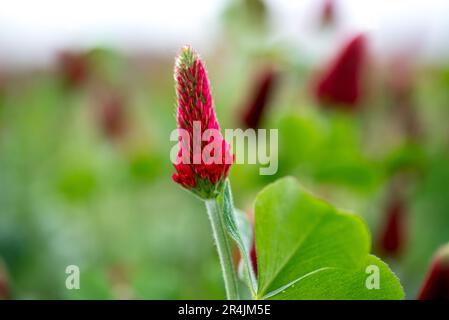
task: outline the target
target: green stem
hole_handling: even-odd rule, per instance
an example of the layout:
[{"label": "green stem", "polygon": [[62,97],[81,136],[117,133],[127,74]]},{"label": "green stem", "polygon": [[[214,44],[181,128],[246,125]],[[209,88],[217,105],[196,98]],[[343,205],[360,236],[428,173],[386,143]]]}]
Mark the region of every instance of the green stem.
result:
[{"label": "green stem", "polygon": [[212,227],[214,237],[219,257],[223,275],[227,298],[229,300],[239,300],[238,283],[238,276],[233,262],[231,240],[227,232],[225,225],[223,208],[217,199],[209,199],[205,201],[209,217]]}]

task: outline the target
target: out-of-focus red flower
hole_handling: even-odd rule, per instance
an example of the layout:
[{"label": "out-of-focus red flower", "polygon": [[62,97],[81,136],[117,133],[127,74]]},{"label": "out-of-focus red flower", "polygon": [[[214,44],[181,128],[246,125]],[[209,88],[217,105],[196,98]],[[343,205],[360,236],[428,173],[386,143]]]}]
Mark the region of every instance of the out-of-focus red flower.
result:
[{"label": "out-of-focus red flower", "polygon": [[8,277],[7,273],[6,268],[2,262],[0,259],[0,300],[10,299],[10,291]]},{"label": "out-of-focus red flower", "polygon": [[108,272],[108,277],[111,284],[115,299],[124,300],[136,299],[135,293],[132,288],[130,284],[129,275],[129,271],[126,265],[120,264],[114,264],[109,267]]},{"label": "out-of-focus red flower", "polygon": [[389,70],[388,85],[391,91],[394,100],[399,100],[397,101],[406,100],[412,94],[413,88],[413,82],[411,68],[410,63],[407,58],[402,56],[398,56],[393,58],[389,66]]},{"label": "out-of-focus red flower", "polygon": [[84,84],[88,77],[88,71],[89,69],[87,56],[83,53],[68,51],[64,51],[58,54],[58,60],[60,71],[64,79],[65,83],[69,86],[74,87],[78,87]]},{"label": "out-of-focus red flower", "polygon": [[[177,161],[174,165],[176,172],[172,176],[174,181],[204,199],[216,197],[222,185],[228,174],[229,169],[234,159],[230,152],[230,146],[221,135],[219,125],[215,115],[209,82],[205,68],[198,54],[189,47],[184,47],[176,60],[174,75],[176,83],[177,100],[178,104],[177,111],[178,127],[180,131],[179,144],[180,148]],[[212,161],[203,158],[203,151],[207,145],[215,146],[209,154]],[[217,136],[211,136],[207,141],[203,141],[202,136],[209,129],[213,129]],[[193,132],[198,130],[201,136],[197,138]],[[220,150],[221,154],[215,154],[215,150]],[[183,136],[183,132],[187,133],[188,137]],[[195,148],[196,144],[200,148]]]},{"label": "out-of-focus red flower", "polygon": [[386,209],[384,220],[384,224],[382,227],[378,241],[378,248],[381,253],[386,256],[390,256],[394,257],[400,255],[403,251],[406,238],[405,232],[406,228],[405,224],[406,220],[406,208],[402,197],[397,194],[399,193],[393,193]]},{"label": "out-of-focus red flower", "polygon": [[113,139],[123,136],[127,129],[127,126],[125,104],[123,97],[119,94],[110,92],[110,93],[105,95],[100,98],[99,115],[99,123],[105,135],[110,138]]},{"label": "out-of-focus red flower", "polygon": [[361,101],[362,95],[362,73],[366,58],[366,38],[364,34],[359,34],[351,39],[343,48],[330,64],[319,76],[314,86],[314,94],[318,102],[325,107],[349,110],[355,110]]},{"label": "out-of-focus red flower", "polygon": [[254,235],[254,231],[253,233],[253,239],[250,254],[251,261],[252,263],[253,269],[257,277],[258,271],[258,266],[257,261],[256,248]]},{"label": "out-of-focus red flower", "polygon": [[4,74],[0,71],[0,93],[1,95],[3,91],[5,86],[6,80],[6,78]]},{"label": "out-of-focus red flower", "polygon": [[258,272],[257,258],[256,251],[255,229],[254,228],[254,212],[252,212],[249,216],[249,220],[251,224],[252,228],[252,241],[250,253],[250,257],[252,265],[254,271],[256,276],[257,276]]},{"label": "out-of-focus red flower", "polygon": [[422,130],[418,116],[415,109],[414,91],[415,83],[415,75],[414,75],[412,63],[407,55],[400,55],[393,58],[389,67],[390,72],[387,83],[388,88],[391,94],[391,98],[393,103],[393,107],[396,109],[399,120],[403,126],[407,137],[411,139],[417,139],[422,135]]},{"label": "out-of-focus red flower", "polygon": [[244,110],[242,122],[247,128],[251,128],[258,129],[268,106],[277,82],[279,75],[277,71],[272,67],[268,67],[262,74],[258,75],[254,84],[252,91],[246,104]]},{"label": "out-of-focus red flower", "polygon": [[321,25],[324,27],[332,25],[335,21],[335,0],[324,0],[322,5],[321,12]]},{"label": "out-of-focus red flower", "polygon": [[436,255],[435,255],[431,264],[430,269],[418,294],[417,299],[422,300],[449,300],[449,245],[445,245],[437,251]]}]

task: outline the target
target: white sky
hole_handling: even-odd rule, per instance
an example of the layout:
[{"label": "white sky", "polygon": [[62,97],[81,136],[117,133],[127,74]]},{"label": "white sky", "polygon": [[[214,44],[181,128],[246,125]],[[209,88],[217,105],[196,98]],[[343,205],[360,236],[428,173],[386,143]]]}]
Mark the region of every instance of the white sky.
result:
[{"label": "white sky", "polygon": [[[44,63],[49,61],[56,50],[69,46],[88,46],[102,44],[110,45],[125,49],[172,49],[188,43],[205,49],[217,33],[218,27],[216,22],[221,10],[225,4],[225,0],[164,0],[160,1],[142,0],[0,0],[0,58],[9,63]],[[345,22],[334,36],[335,40],[351,30],[369,30],[381,50],[410,45],[415,37],[419,37],[425,42],[426,55],[449,54],[449,0],[339,0],[339,11]],[[289,39],[313,51],[320,48],[315,35],[310,28],[310,22],[321,0],[266,0],[272,10],[277,37]]]}]

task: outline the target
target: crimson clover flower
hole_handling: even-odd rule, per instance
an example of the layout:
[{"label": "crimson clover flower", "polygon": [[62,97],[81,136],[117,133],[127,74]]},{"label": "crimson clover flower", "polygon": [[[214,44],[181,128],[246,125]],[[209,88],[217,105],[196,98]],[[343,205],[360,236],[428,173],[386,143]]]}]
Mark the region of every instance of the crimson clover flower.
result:
[{"label": "crimson clover flower", "polygon": [[58,59],[60,71],[63,77],[66,84],[71,87],[78,87],[84,84],[88,78],[89,72],[88,60],[86,55],[82,53],[70,51],[64,51],[58,54]]},{"label": "crimson clover flower", "polygon": [[257,260],[256,243],[255,235],[254,222],[254,211],[250,216],[250,221],[252,229],[252,236],[250,252],[250,258],[253,269],[256,275],[258,274],[258,265]]},{"label": "crimson clover flower", "polygon": [[321,25],[324,27],[332,25],[335,21],[335,0],[324,0],[322,5],[321,12]]},{"label": "crimson clover flower", "polygon": [[111,90],[102,96],[99,97],[99,112],[98,116],[99,124],[105,136],[113,140],[124,136],[128,128],[128,125],[126,117],[126,111],[124,97],[120,94],[116,93]]},{"label": "crimson clover flower", "polygon": [[252,94],[250,96],[244,111],[242,122],[247,128],[251,128],[255,129],[259,128],[269,103],[274,90],[278,81],[279,73],[272,67],[267,67],[256,79]]},{"label": "crimson clover flower", "polygon": [[449,300],[449,243],[438,250],[433,260],[423,285],[421,288],[417,298],[420,300]]},{"label": "crimson clover flower", "polygon": [[416,111],[416,100],[414,96],[414,90],[416,86],[416,75],[414,72],[410,55],[404,54],[400,54],[393,57],[389,69],[389,76],[387,79],[387,89],[389,89],[393,105],[397,112],[400,123],[403,127],[405,133],[410,140],[418,140],[422,135],[422,129],[419,117]]},{"label": "crimson clover flower", "polygon": [[343,48],[330,65],[319,77],[314,87],[314,94],[318,102],[324,106],[338,108],[348,110],[353,110],[357,108],[361,98],[361,92],[362,70],[366,57],[366,38],[363,34],[359,34],[351,39]]},{"label": "crimson clover flower", "polygon": [[172,177],[174,181],[204,199],[215,198],[222,188],[234,159],[230,151],[230,146],[222,136],[218,122],[215,115],[208,77],[202,61],[197,53],[191,48],[186,46],[181,51],[175,62],[174,77],[176,82],[177,102],[177,118],[179,133],[179,151],[176,163],[174,165],[176,172]]},{"label": "crimson clover flower", "polygon": [[405,232],[406,228],[405,224],[406,216],[406,209],[405,204],[401,196],[397,194],[395,194],[390,201],[386,210],[385,222],[382,230],[381,231],[378,246],[382,254],[389,256],[397,256],[401,254],[404,248],[405,242]]},{"label": "crimson clover flower", "polygon": [[7,272],[6,267],[0,258],[0,300],[7,299],[11,298],[10,297],[10,290],[8,280],[8,276]]}]

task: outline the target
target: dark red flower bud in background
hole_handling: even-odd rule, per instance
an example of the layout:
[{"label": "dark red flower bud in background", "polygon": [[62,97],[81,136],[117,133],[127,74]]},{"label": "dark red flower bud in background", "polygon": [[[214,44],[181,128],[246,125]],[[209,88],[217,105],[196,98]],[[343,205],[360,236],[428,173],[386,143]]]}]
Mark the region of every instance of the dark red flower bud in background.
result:
[{"label": "dark red flower bud in background", "polygon": [[254,231],[253,233],[253,237],[251,249],[250,254],[251,261],[253,268],[254,271],[257,277],[258,271],[258,266],[257,261],[256,248],[254,235]]},{"label": "dark red flower bud in background", "polygon": [[356,109],[360,102],[362,97],[362,73],[366,58],[366,38],[364,34],[359,34],[351,39],[331,62],[329,66],[322,72],[314,86],[314,94],[316,99],[322,106],[346,110],[352,110]]},{"label": "dark red flower bud in background", "polygon": [[250,257],[254,272],[257,277],[258,272],[258,268],[256,250],[255,230],[254,227],[254,212],[252,212],[249,217],[250,222],[252,227],[252,242],[250,254]]},{"label": "dark red flower bud in background", "polygon": [[10,292],[8,276],[6,268],[2,261],[0,259],[0,300],[3,300],[11,298],[10,297]]},{"label": "dark red flower bud in background", "polygon": [[449,243],[438,250],[431,264],[430,269],[418,294],[417,299],[422,300],[449,300]]},{"label": "dark red flower bud in background", "polygon": [[242,121],[244,126],[248,128],[252,128],[256,129],[260,127],[263,117],[266,112],[274,91],[277,83],[279,75],[277,71],[273,67],[269,67],[265,70],[257,77],[244,109],[243,117]]},{"label": "dark red flower bud in background", "polygon": [[114,295],[114,299],[123,300],[137,299],[135,293],[130,283],[129,276],[130,271],[126,265],[120,264],[112,264],[108,269],[108,275],[109,281],[111,285],[112,292]]},{"label": "dark red flower bud in background", "polygon": [[416,140],[420,138],[422,134],[422,129],[416,109],[416,103],[414,95],[416,85],[415,81],[417,76],[414,73],[412,61],[410,61],[410,57],[404,54],[402,54],[393,58],[389,67],[389,72],[387,80],[387,86],[391,94],[392,106],[396,112],[398,121],[403,127],[403,129],[407,137],[412,140]]},{"label": "dark red flower bud in background", "polygon": [[111,139],[115,139],[123,136],[127,130],[127,126],[125,105],[124,98],[120,95],[114,92],[111,92],[99,98],[99,113],[98,117],[100,126],[104,134]]},{"label": "dark red flower bud in background", "polygon": [[326,27],[331,25],[334,24],[335,20],[335,0],[324,0],[322,5],[321,12],[321,26]]},{"label": "dark red flower bud in background", "polygon": [[78,52],[64,51],[58,54],[58,58],[59,68],[64,81],[68,86],[73,87],[79,87],[87,81],[88,75],[88,60],[86,55],[82,53]]},{"label": "dark red flower bud in background", "polygon": [[392,196],[387,206],[384,218],[384,223],[380,230],[378,242],[378,249],[381,254],[385,256],[395,257],[400,255],[403,251],[405,244],[406,237],[405,233],[406,227],[405,225],[406,221],[406,208],[402,197],[395,192]]},{"label": "dark red flower bud in background", "polygon": [[[6,91],[6,82],[7,82],[6,78],[4,74],[3,75],[0,69],[0,116],[1,114],[1,109],[3,106],[3,101]],[[0,119],[1,121],[1,117]]]},{"label": "dark red flower bud in background", "polygon": [[5,74],[4,75],[0,69],[0,94],[2,94],[4,90],[6,83],[7,82]]}]

